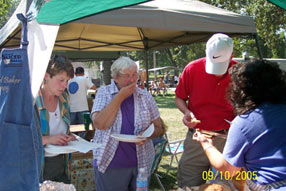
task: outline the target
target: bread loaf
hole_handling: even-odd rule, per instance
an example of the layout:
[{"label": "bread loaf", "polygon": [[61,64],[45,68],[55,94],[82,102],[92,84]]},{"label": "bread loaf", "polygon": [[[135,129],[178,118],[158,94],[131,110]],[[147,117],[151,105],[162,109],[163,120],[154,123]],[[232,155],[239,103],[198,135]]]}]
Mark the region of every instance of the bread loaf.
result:
[{"label": "bread loaf", "polygon": [[199,191],[224,191],[224,187],[222,185],[216,184],[204,184],[199,187]]}]

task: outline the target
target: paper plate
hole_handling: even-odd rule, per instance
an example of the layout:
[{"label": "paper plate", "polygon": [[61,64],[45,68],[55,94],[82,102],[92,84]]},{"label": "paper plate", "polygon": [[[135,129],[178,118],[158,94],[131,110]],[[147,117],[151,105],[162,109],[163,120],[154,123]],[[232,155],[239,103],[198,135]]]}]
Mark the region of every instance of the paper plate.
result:
[{"label": "paper plate", "polygon": [[139,137],[134,135],[120,134],[113,134],[110,136],[119,141],[126,142],[132,142],[134,143],[139,142],[147,139],[146,138],[146,137],[139,136],[141,137]]},{"label": "paper plate", "polygon": [[142,136],[145,137],[150,137],[153,133],[155,129],[153,122],[143,133]]}]

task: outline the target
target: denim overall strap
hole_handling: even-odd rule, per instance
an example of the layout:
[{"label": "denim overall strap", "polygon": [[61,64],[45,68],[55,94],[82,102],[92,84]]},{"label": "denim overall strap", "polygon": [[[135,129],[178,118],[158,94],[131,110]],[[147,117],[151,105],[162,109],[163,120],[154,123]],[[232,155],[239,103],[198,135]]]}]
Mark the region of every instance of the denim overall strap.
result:
[{"label": "denim overall strap", "polygon": [[29,43],[28,41],[28,37],[26,36],[28,36],[27,27],[28,29],[27,24],[27,18],[23,16],[25,15],[22,14],[17,14],[17,18],[22,22],[22,33],[21,44],[20,48],[23,49],[27,50],[27,47]]},{"label": "denim overall strap", "polygon": [[40,124],[38,118],[37,112],[33,105],[33,99],[31,89],[30,77],[27,50],[28,43],[27,36],[27,20],[22,14],[18,14],[17,17],[22,23],[22,39],[20,48],[12,49],[2,49],[0,60],[0,145],[0,191],[33,191],[39,190],[39,180],[41,167],[42,145],[40,130]]}]

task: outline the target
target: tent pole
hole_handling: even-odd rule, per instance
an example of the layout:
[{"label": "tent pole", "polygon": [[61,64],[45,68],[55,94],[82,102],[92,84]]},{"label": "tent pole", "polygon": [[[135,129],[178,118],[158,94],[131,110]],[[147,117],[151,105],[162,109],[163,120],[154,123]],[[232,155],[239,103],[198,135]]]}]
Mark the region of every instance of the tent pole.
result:
[{"label": "tent pole", "polygon": [[259,43],[259,37],[257,33],[255,33],[254,36],[255,39],[258,52],[258,53],[260,60],[263,60],[262,52],[261,47]]},{"label": "tent pole", "polygon": [[[156,64],[156,52],[154,49],[153,54],[153,64],[154,66],[152,67],[156,68],[157,67]],[[158,72],[154,71],[154,79],[156,82],[157,78],[157,73]]]},{"label": "tent pole", "polygon": [[103,70],[104,68],[103,73],[103,80],[105,85],[107,85],[111,84],[111,69],[112,61],[110,60],[107,60],[103,61]]},{"label": "tent pole", "polygon": [[[32,5],[33,0],[27,0],[26,3],[26,12],[27,14],[30,7],[31,3]],[[26,16],[26,15],[25,14],[25,16]]]},{"label": "tent pole", "polygon": [[149,70],[148,63],[148,50],[144,50],[145,54],[145,60],[146,74],[146,82],[147,90],[149,90],[149,79],[148,68]]}]

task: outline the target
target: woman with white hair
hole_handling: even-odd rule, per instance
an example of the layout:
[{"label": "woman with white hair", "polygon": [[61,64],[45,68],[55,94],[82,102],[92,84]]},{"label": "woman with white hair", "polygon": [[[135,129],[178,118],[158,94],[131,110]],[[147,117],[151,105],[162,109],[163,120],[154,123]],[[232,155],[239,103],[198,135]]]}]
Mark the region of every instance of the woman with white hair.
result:
[{"label": "woman with white hair", "polygon": [[[136,180],[139,167],[147,169],[150,175],[151,168],[154,157],[154,150],[151,139],[162,134],[162,125],[160,119],[160,115],[155,101],[149,92],[139,88],[135,85],[138,79],[137,65],[134,61],[127,57],[121,57],[115,61],[111,67],[111,72],[113,79],[110,85],[99,88],[96,96],[91,114],[93,123],[96,127],[94,138],[94,142],[101,144],[101,147],[94,150],[94,163],[96,191],[116,191],[136,190]],[[113,134],[118,134],[139,135],[153,123],[156,131],[146,140],[135,143],[125,142],[119,141],[110,136]]]}]

